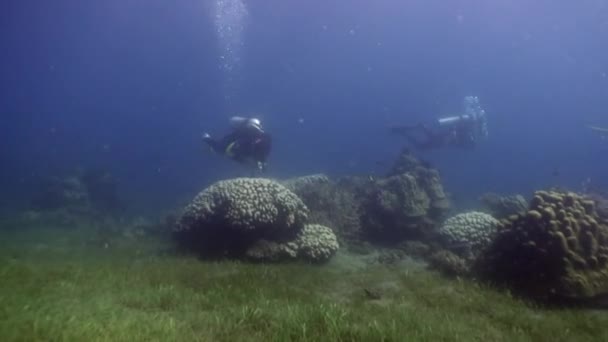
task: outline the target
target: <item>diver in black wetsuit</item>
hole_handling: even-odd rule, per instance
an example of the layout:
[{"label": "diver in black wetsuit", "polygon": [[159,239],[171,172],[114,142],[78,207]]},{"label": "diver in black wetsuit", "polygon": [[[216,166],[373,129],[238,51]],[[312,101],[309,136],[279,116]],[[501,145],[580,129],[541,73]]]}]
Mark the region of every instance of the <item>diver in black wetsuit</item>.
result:
[{"label": "diver in black wetsuit", "polygon": [[233,131],[228,134],[219,140],[214,139],[207,133],[203,133],[203,141],[215,152],[219,154],[224,155],[240,163],[245,164],[251,162],[255,164],[256,168],[260,171],[265,171],[267,164],[266,160],[271,150],[272,140],[270,135],[263,130],[260,120],[256,118],[247,118],[235,116],[231,118],[230,121]]},{"label": "diver in black wetsuit", "polygon": [[476,146],[476,140],[468,123],[464,122],[448,128],[436,127],[431,127],[426,124],[420,124],[409,126],[405,125],[390,127],[392,133],[404,136],[410,145],[420,150],[427,150],[440,148],[450,146],[466,148],[470,148]]},{"label": "diver in black wetsuit", "polygon": [[437,119],[432,126],[426,124],[408,125],[403,125],[390,127],[391,132],[405,137],[410,145],[418,149],[423,150],[435,149],[452,146],[462,148],[471,148],[475,146],[479,140],[487,137],[488,133],[485,111],[480,107],[478,98],[474,96],[469,96],[465,98],[465,114]]}]

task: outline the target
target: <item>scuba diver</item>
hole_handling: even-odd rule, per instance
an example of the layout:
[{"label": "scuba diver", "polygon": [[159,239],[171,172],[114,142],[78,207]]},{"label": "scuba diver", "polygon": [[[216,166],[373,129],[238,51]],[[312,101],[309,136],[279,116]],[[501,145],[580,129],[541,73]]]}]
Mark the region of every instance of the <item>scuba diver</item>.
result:
[{"label": "scuba diver", "polygon": [[486,112],[480,106],[478,97],[474,96],[467,96],[464,100],[465,112],[460,115],[439,118],[430,125],[421,123],[414,125],[402,125],[390,127],[391,132],[405,137],[412,146],[420,150],[426,150],[452,146],[462,148],[470,148],[475,147],[478,141],[488,136]]},{"label": "scuba diver", "polygon": [[236,116],[230,118],[231,132],[219,140],[214,139],[207,133],[203,133],[203,141],[210,147],[213,152],[226,156],[242,164],[254,163],[258,171],[265,171],[267,165],[266,160],[270,152],[272,143],[270,134],[266,133],[263,129],[260,120],[256,118],[247,118]]}]

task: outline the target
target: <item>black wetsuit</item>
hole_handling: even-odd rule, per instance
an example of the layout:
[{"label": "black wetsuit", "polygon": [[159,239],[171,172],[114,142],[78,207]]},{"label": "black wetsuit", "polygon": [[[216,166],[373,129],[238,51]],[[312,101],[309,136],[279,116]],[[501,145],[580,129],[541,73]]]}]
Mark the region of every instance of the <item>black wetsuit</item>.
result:
[{"label": "black wetsuit", "polygon": [[469,148],[474,147],[476,143],[472,128],[471,122],[464,122],[448,128],[436,127],[432,128],[424,124],[420,124],[412,126],[395,126],[390,129],[392,133],[398,134],[404,136],[407,140],[409,144],[418,149],[423,150],[435,149],[449,146]]},{"label": "black wetsuit", "polygon": [[226,156],[238,162],[243,163],[250,161],[256,162],[263,166],[266,162],[271,150],[272,140],[270,134],[251,126],[243,125],[219,140],[215,140],[209,137],[203,139],[211,148],[215,152]]}]

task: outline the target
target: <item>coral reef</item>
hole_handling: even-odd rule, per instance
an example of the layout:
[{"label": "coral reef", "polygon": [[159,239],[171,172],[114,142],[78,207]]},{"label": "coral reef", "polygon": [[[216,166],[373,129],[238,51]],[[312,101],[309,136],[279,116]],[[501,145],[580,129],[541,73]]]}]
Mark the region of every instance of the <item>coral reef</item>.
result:
[{"label": "coral reef", "polygon": [[316,224],[306,224],[309,211],[305,204],[287,188],[275,181],[257,178],[238,178],[218,182],[201,192],[185,209],[174,228],[177,237],[182,246],[190,248],[208,256],[244,256],[252,260],[271,261],[299,258],[314,262],[327,261],[339,248],[336,236],[330,228]]},{"label": "coral reef", "polygon": [[421,161],[413,155],[409,149],[403,148],[395,160],[390,170],[388,171],[387,176],[388,177],[405,173],[409,173],[413,172],[420,167],[429,169],[431,168],[429,164]]},{"label": "coral reef", "polygon": [[308,209],[302,201],[296,195],[280,184],[271,180],[256,178],[238,178],[218,182],[201,192],[186,208],[175,228],[176,231],[186,231],[194,229],[207,229],[211,227],[222,227],[244,232],[253,231],[260,233],[259,237],[272,237],[283,232],[290,232],[297,233],[308,217]]},{"label": "coral reef", "polygon": [[450,210],[451,204],[444,191],[439,174],[438,170],[419,167],[416,171],[417,178],[419,179],[422,187],[424,188],[430,199],[430,210],[429,215],[437,218],[441,217]]},{"label": "coral reef", "polygon": [[316,224],[307,224],[299,234],[295,242],[298,247],[298,256],[309,261],[318,262],[325,261],[335,254],[339,248],[339,245],[336,236],[331,229],[325,226]]},{"label": "coral reef", "polygon": [[482,204],[489,212],[494,217],[500,219],[509,217],[509,216],[526,212],[528,207],[528,203],[524,197],[520,195],[503,196],[493,193],[487,193],[482,195],[479,199]]},{"label": "coral reef", "polygon": [[415,175],[408,173],[393,176],[378,183],[381,195],[379,204],[383,211],[394,213],[401,215],[406,218],[418,218],[426,215],[430,205],[430,198],[426,192],[419,183]]},{"label": "coral reef", "polygon": [[604,194],[598,193],[587,193],[586,195],[585,193],[585,198],[594,202],[595,204],[596,211],[597,213],[601,218],[608,219],[608,198],[606,198]]},{"label": "coral reef", "polygon": [[459,214],[450,218],[445,221],[438,231],[440,235],[444,240],[451,251],[464,257],[473,256],[477,254],[491,242],[494,235],[500,222],[491,216],[491,215],[479,212],[468,212]]},{"label": "coral reef", "polygon": [[361,218],[366,236],[373,240],[397,243],[405,239],[420,238],[431,231],[434,223],[429,215],[431,207],[431,199],[429,195],[419,182],[415,174],[409,173],[404,173],[376,181],[372,189],[367,193],[362,205]]},{"label": "coral reef", "polygon": [[117,195],[117,183],[110,173],[105,171],[94,169],[87,169],[79,172],[75,175],[64,177],[51,177],[41,180],[36,193],[32,197],[31,204],[31,209],[40,211],[59,210],[65,209],[75,213],[91,213],[95,211],[106,213],[116,213],[122,210],[123,206]]},{"label": "coral reef", "polygon": [[276,261],[299,258],[310,262],[317,263],[324,262],[330,259],[339,249],[339,245],[336,236],[330,228],[321,225],[313,224],[306,224],[298,234],[297,238],[291,241],[285,242],[278,242],[262,239],[255,242],[249,247],[245,253],[246,257],[253,260],[260,261]]},{"label": "coral reef", "polygon": [[379,242],[398,243],[406,239],[421,238],[432,232],[436,220],[441,218],[450,208],[450,203],[443,189],[438,172],[411,155],[408,151],[403,151],[386,178],[364,177],[343,177],[334,181],[323,175],[314,175],[287,180],[283,183],[300,197],[310,210],[310,221],[333,227],[342,242],[355,243],[363,239]]},{"label": "coral reef", "polygon": [[476,269],[488,280],[508,286],[525,294],[540,298],[562,297],[579,298],[589,297],[608,291],[608,221],[599,217],[596,212],[594,202],[571,192],[537,191],[530,203],[529,210],[524,214],[514,215],[507,220],[501,221],[497,235],[494,241],[478,259]]},{"label": "coral reef", "polygon": [[409,174],[414,176],[429,198],[431,211],[429,214],[436,217],[439,217],[447,212],[451,208],[451,204],[443,189],[439,173],[436,169],[433,169],[429,163],[418,159],[412,154],[410,150],[406,148],[401,151],[387,175],[389,177],[405,174]]},{"label": "coral reef", "polygon": [[321,174],[294,178],[286,180],[282,184],[299,196],[310,210],[309,221],[332,227],[338,233],[341,240],[346,241],[356,241],[360,240],[361,226],[359,215],[359,210],[361,202],[360,195],[368,181],[361,178],[343,178],[333,181],[326,176]]}]

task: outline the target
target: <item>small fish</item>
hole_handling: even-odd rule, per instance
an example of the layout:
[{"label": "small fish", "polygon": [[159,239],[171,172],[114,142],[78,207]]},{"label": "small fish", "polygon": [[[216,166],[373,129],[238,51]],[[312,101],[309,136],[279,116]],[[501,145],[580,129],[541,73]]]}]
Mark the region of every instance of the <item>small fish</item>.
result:
[{"label": "small fish", "polygon": [[553,168],[551,175],[554,177],[556,177],[560,176],[560,169],[558,167],[554,167],[556,168]]}]

